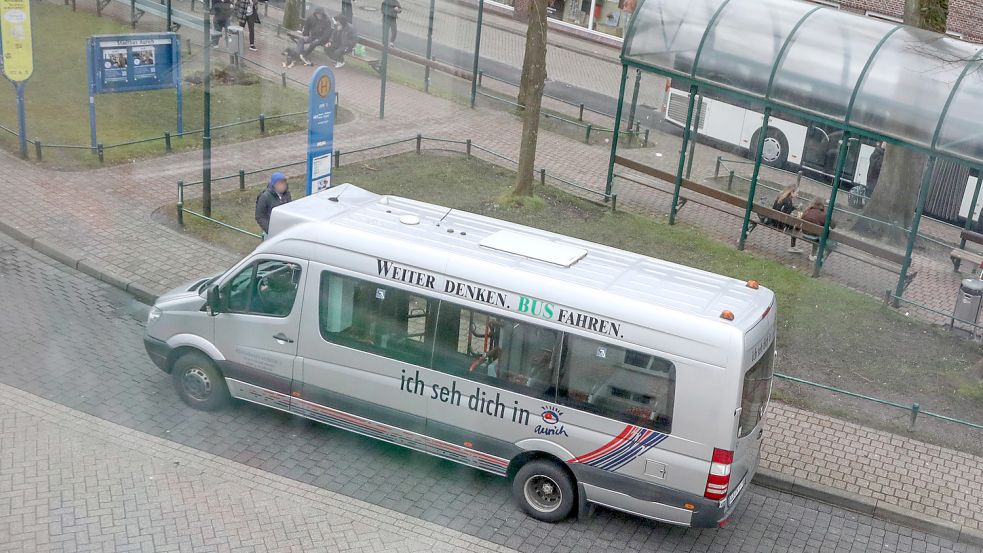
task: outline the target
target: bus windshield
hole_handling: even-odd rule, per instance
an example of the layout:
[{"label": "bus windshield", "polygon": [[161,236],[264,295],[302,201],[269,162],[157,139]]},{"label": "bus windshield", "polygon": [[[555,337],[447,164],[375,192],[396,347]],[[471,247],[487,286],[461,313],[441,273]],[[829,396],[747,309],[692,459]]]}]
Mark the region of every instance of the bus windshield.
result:
[{"label": "bus windshield", "polygon": [[738,437],[742,438],[748,435],[756,428],[764,414],[770,394],[773,375],[774,353],[774,341],[765,353],[744,375],[741,410],[738,432]]}]

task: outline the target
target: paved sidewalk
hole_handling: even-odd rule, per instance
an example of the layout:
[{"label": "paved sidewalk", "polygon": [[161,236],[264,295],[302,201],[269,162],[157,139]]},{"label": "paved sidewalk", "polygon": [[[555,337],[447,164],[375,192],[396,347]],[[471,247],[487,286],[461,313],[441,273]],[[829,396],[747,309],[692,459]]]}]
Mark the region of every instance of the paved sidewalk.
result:
[{"label": "paved sidewalk", "polygon": [[0,551],[146,551],[150,552],[293,551],[371,552],[403,553],[439,551],[506,552],[510,549],[403,514],[279,476],[102,420],[0,383]]},{"label": "paved sidewalk", "polygon": [[[152,212],[174,204],[177,179],[196,180],[200,174],[200,152],[188,152],[74,175],[52,171],[0,154],[5,181],[32,190],[31,202],[0,204],[0,222],[34,240],[36,246],[54,246],[67,253],[76,266],[107,272],[106,280],[118,279],[154,293],[231,265],[236,256],[157,223]],[[941,518],[977,530],[983,525],[975,513],[983,513],[983,477],[979,471],[983,460],[789,408],[781,408],[782,416],[769,432],[769,441],[775,449],[765,452],[765,465],[784,473],[872,497],[909,501],[911,511]],[[357,120],[336,130],[336,146],[344,151],[417,134],[461,140],[470,138],[478,144],[511,157],[517,157],[520,122],[499,111],[469,108],[391,83],[385,121],[377,119],[379,81],[374,76],[346,67],[337,72],[343,105],[356,113]],[[550,173],[598,190],[603,188],[607,150],[546,132],[540,134],[538,160]],[[302,159],[305,137],[298,133],[215,148],[213,175],[223,175]],[[876,295],[893,284],[891,275],[840,255],[831,257],[824,277]],[[739,219],[719,216],[721,208],[693,204],[681,211],[680,219],[726,241],[733,241]],[[670,196],[642,185],[619,181],[619,206],[654,216],[664,216]],[[915,257],[915,269],[921,272],[912,287],[913,297],[949,296],[953,290],[951,273],[929,258]],[[748,249],[780,259],[786,243],[784,235],[760,229],[751,236]],[[278,63],[281,44],[267,27],[260,35],[260,52],[246,56],[268,66]],[[839,454],[841,444],[864,443],[866,451],[878,456]],[[672,165],[673,142],[668,139],[651,151],[666,152],[662,162]],[[292,77],[305,82],[311,69],[298,67],[290,71]],[[931,493],[918,493],[906,486],[930,485]],[[234,180],[216,185],[216,193],[236,186]],[[945,482],[942,473],[963,477],[959,483]],[[929,478],[914,479],[913,468]],[[665,192],[666,183],[653,184]],[[865,489],[856,482],[870,482]]]}]

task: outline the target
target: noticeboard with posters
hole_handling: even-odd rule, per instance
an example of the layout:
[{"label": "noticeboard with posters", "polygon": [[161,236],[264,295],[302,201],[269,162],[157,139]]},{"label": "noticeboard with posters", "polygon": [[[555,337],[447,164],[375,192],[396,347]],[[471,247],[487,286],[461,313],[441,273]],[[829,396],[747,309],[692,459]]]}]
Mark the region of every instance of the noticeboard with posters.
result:
[{"label": "noticeboard with posters", "polygon": [[123,35],[102,35],[90,37],[87,42],[90,90],[92,94],[137,91],[180,87],[180,41],[175,33],[147,33]]}]

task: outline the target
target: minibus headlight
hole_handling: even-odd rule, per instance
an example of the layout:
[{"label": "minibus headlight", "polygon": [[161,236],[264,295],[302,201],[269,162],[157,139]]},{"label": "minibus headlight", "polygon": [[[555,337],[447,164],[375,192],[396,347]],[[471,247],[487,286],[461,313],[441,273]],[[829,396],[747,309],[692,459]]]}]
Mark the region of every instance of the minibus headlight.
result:
[{"label": "minibus headlight", "polygon": [[160,318],[161,314],[162,314],[162,310],[155,306],[153,306],[150,310],[148,314],[147,325],[151,324]]}]

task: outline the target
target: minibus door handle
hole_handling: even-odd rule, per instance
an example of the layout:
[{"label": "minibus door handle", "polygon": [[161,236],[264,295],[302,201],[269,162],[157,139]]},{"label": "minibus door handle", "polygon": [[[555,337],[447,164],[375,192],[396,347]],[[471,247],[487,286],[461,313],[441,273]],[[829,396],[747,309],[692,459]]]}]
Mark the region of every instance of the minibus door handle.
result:
[{"label": "minibus door handle", "polygon": [[292,343],[294,342],[294,340],[289,338],[282,332],[272,336],[274,339],[281,342]]}]

